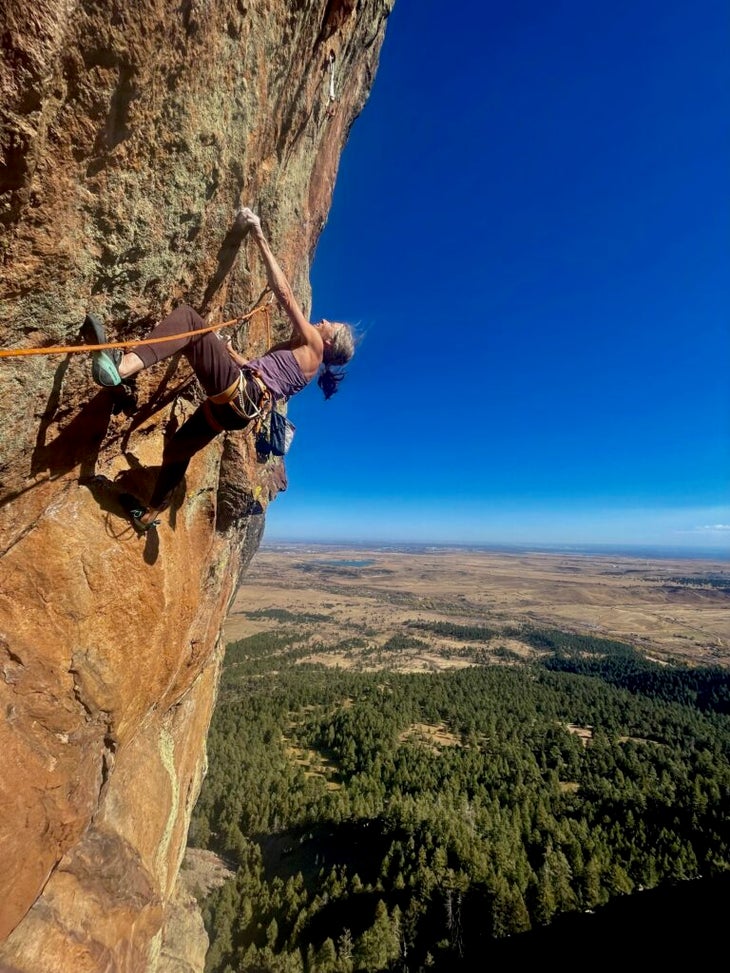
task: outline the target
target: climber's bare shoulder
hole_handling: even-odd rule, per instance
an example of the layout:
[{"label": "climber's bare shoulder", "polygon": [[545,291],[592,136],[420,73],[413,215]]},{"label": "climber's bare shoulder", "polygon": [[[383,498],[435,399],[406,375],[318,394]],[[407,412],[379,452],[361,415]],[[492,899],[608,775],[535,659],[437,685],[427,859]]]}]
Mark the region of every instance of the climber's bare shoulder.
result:
[{"label": "climber's bare shoulder", "polygon": [[314,376],[321,365],[324,351],[324,346],[322,338],[317,328],[307,322],[305,330],[294,334],[291,340],[286,345],[292,352],[306,379],[309,380]]}]

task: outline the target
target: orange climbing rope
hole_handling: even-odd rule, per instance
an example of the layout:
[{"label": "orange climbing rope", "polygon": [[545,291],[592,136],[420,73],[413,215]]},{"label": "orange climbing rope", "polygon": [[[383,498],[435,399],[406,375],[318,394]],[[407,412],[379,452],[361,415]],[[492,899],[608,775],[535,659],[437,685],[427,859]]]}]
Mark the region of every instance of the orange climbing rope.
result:
[{"label": "orange climbing rope", "polygon": [[147,344],[172,341],[177,339],[214,331],[230,326],[241,324],[258,313],[265,313],[267,324],[267,336],[270,325],[269,312],[273,298],[271,295],[268,300],[264,301],[245,314],[225,322],[190,331],[153,339],[141,339],[92,345],[52,346],[41,348],[15,349],[0,349],[0,358],[28,356],[87,352],[115,348],[134,347]]}]

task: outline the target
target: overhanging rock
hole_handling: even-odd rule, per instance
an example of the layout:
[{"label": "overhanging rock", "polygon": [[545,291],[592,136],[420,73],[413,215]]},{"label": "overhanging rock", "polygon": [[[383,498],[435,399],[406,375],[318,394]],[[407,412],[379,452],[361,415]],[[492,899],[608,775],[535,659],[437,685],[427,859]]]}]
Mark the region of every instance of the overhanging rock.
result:
[{"label": "overhanging rock", "polygon": [[[144,492],[160,457],[165,429],[193,408],[200,395],[183,362],[163,362],[144,373],[138,388],[143,408],[133,416],[91,383],[87,356],[68,354],[1,359],[0,662],[4,720],[0,726],[0,968],[30,973],[156,971],[163,926],[205,764],[205,738],[216,693],[221,650],[219,634],[239,578],[260,540],[266,503],[286,484],[283,468],[259,463],[250,442],[235,433],[219,439],[192,460],[187,476],[187,500],[165,513],[160,530],[140,539],[130,528],[114,496],[120,487]],[[0,218],[3,271],[0,292],[4,348],[77,344],[84,313],[93,309],[117,341],[135,338],[182,300],[220,321],[251,308],[266,287],[261,262],[252,244],[224,247],[238,203],[254,206],[301,303],[309,307],[309,262],[328,211],[341,151],[373,80],[391,0],[205,0],[80,3],[76,0],[7,0],[2,11]],[[248,357],[263,352],[268,335],[254,317],[238,334],[238,345]]]}]

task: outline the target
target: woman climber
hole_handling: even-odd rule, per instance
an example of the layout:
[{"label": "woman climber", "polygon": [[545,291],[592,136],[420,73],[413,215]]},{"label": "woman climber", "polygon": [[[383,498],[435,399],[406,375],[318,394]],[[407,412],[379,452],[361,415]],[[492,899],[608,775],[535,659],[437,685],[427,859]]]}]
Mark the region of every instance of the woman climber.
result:
[{"label": "woman climber", "polygon": [[[215,438],[220,431],[242,429],[260,414],[263,399],[285,400],[303,389],[323,367],[317,381],[327,399],[334,394],[343,375],[331,367],[345,365],[355,352],[353,335],[349,325],[322,320],[317,325],[309,322],[298,305],[291,288],[268,245],[258,217],[249,208],[242,208],[236,218],[239,228],[252,233],[265,262],[269,285],[293,325],[290,339],[272,347],[261,357],[248,361],[211,332],[193,335],[187,333],[206,327],[202,319],[190,306],[179,306],[152,330],[150,340],[180,334],[180,339],[142,345],[124,354],[120,349],[94,351],[92,355],[92,375],[97,384],[107,387],[117,386],[154,363],[180,352],[188,359],[208,398],[168,441],[164,448],[161,468],[148,507],[132,510],[132,517],[138,530],[145,532],[158,523],[157,517],[169,505],[172,494],[183,478],[192,456]],[[89,343],[103,344],[107,341],[103,326],[90,315],[86,316],[85,335]]]}]

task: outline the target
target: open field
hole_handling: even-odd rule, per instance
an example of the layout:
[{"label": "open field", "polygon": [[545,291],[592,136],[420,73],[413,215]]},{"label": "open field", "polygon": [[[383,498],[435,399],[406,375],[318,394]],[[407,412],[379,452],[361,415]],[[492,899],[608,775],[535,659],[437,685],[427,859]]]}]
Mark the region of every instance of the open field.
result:
[{"label": "open field", "polygon": [[493,637],[482,640],[483,651],[496,661],[535,654],[536,650],[521,641],[515,627],[525,624],[626,641],[657,661],[730,666],[730,563],[722,561],[528,553],[508,553],[452,548],[402,550],[305,545],[260,549],[238,593],[223,632],[227,642],[284,626],[308,632],[302,655],[303,660],[368,669],[386,665],[406,671],[429,671],[474,663],[475,640],[416,627],[409,623],[488,627]]}]

